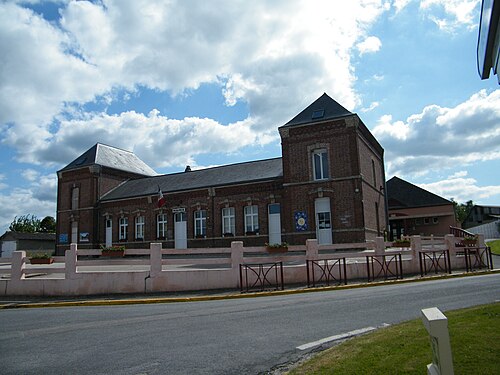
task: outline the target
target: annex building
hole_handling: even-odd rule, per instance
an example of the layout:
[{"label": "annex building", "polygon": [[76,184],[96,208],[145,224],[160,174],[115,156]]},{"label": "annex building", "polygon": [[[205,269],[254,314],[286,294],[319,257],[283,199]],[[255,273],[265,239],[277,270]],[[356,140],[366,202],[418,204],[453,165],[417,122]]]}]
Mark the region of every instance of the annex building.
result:
[{"label": "annex building", "polygon": [[[165,248],[227,247],[234,240],[244,241],[244,246],[256,246],[275,243],[304,244],[306,239],[317,238],[320,244],[363,242],[383,233],[387,222],[383,149],[358,116],[350,112],[326,94],[323,95],[284,125],[278,128],[282,146],[282,157],[234,164],[192,171],[187,167],[185,172],[159,175],[131,152],[98,143],[58,172],[57,227],[57,251],[60,255],[73,242],[84,248],[97,248],[101,245],[124,245],[130,248],[147,248],[151,242],[161,242]],[[165,203],[159,206],[159,190],[163,196]]]}]

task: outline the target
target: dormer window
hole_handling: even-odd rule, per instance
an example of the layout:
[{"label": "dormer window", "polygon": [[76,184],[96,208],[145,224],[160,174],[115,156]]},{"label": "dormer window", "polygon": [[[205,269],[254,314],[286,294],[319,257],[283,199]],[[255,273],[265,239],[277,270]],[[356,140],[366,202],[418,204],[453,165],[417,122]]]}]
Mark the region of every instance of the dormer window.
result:
[{"label": "dormer window", "polygon": [[314,180],[321,180],[328,179],[329,176],[328,154],[326,149],[321,149],[313,151],[312,163],[313,161],[313,174]]},{"label": "dormer window", "polygon": [[311,119],[316,119],[324,117],[324,109],[321,109],[313,111]]}]

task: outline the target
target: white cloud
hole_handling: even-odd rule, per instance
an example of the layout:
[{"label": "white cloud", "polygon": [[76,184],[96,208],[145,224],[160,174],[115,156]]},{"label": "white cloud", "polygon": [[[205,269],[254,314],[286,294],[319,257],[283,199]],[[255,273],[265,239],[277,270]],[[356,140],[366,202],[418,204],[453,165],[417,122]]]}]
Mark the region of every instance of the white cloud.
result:
[{"label": "white cloud", "polygon": [[[22,188],[15,188],[11,190],[6,194],[0,194],[0,206],[3,208],[0,211],[0,233],[3,234],[7,229],[16,216],[18,217],[22,215],[32,214],[41,219],[47,216],[55,217],[56,208],[57,178],[55,174],[52,173],[48,175],[42,175],[38,174],[38,177],[30,182],[29,186]],[[29,176],[34,176],[33,171],[24,171],[22,175]]]},{"label": "white cloud", "polygon": [[500,90],[495,90],[489,94],[483,89],[464,102],[452,108],[448,108],[432,105],[425,107],[421,113],[410,116],[406,121],[393,121],[390,115],[382,116],[373,130],[374,134],[385,148],[388,174],[393,175],[424,175],[441,168],[452,167],[459,165],[466,166],[474,162],[500,159]]},{"label": "white cloud", "polygon": [[483,200],[500,194],[500,185],[484,186],[478,186],[477,180],[467,176],[467,171],[462,171],[451,176],[446,179],[426,184],[417,184],[422,188],[443,197],[449,199],[453,198],[456,202],[466,202],[471,200],[479,204]]},{"label": "white cloud", "polygon": [[34,12],[12,3],[0,3],[0,45],[3,57],[0,81],[0,123],[3,129],[2,143],[17,149],[17,160],[31,163],[44,162],[58,156],[60,162],[66,162],[65,156],[71,152],[59,151],[47,158],[45,150],[52,149],[54,144],[79,143],[80,152],[85,145],[74,138],[63,139],[63,135],[72,133],[54,123],[54,118],[79,126],[78,122],[72,123],[71,119],[80,106],[93,101],[96,97],[111,98],[116,90],[132,91],[141,86],[178,95],[197,88],[204,83],[220,83],[228,106],[240,101],[247,103],[250,113],[246,123],[251,125],[252,139],[262,139],[326,91],[348,109],[352,109],[361,102],[354,89],[355,73],[350,55],[360,41],[365,41],[365,52],[375,49],[374,37],[366,38],[369,28],[387,8],[387,4],[377,1],[346,2],[341,4],[328,1],[281,1],[265,2],[229,1],[217,6],[209,2],[129,0],[125,1],[108,0],[101,2],[73,1],[62,5],[60,22],[48,22]]},{"label": "white cloud", "polygon": [[454,32],[459,28],[465,27],[470,30],[471,30],[477,27],[478,14],[480,10],[479,2],[475,0],[422,0],[420,4],[420,9],[442,30],[450,32]]},{"label": "white cloud", "polygon": [[369,107],[365,108],[362,108],[361,111],[367,113],[365,112],[369,112],[376,108],[380,105],[380,103],[376,101],[375,101],[371,103]]},{"label": "white cloud", "polygon": [[371,53],[379,51],[382,45],[380,39],[374,36],[370,36],[365,39],[365,40],[361,42],[356,45],[359,51],[359,54],[362,55],[366,53]]},{"label": "white cloud", "polygon": [[394,0],[392,5],[393,5],[396,10],[396,13],[398,13],[406,7],[411,1],[412,0]]}]

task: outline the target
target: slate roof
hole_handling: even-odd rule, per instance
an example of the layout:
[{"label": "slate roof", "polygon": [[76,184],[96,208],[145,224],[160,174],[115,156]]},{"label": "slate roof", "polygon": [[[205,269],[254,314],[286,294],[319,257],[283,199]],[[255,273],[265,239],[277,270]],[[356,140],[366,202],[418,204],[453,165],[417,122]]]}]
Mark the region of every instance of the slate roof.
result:
[{"label": "slate roof", "polygon": [[[353,115],[353,113],[349,111],[325,93],[283,126],[284,127],[299,125],[327,120]],[[322,116],[317,116],[322,113],[316,113],[317,118],[312,118],[316,111],[320,111],[324,111]]]},{"label": "slate roof", "polygon": [[146,176],[153,176],[158,174],[140,159],[132,152],[124,150],[103,144],[97,143],[83,154],[66,166],[60,171],[66,171],[96,164],[102,166],[134,173]]},{"label": "slate roof", "polygon": [[447,205],[452,204],[452,202],[428,191],[414,185],[395,176],[386,182],[389,209],[422,207],[430,206]]},{"label": "slate roof", "polygon": [[120,199],[152,195],[157,194],[159,185],[163,194],[211,187],[224,186],[236,184],[262,181],[282,178],[283,174],[282,162],[282,158],[273,158],[264,160],[239,163],[204,169],[191,171],[137,179],[127,181],[105,195],[101,200],[102,202]]},{"label": "slate roof", "polygon": [[27,240],[48,241],[55,241],[56,235],[55,233],[30,233],[10,231],[6,231],[0,238],[0,240],[12,241],[13,240]]}]

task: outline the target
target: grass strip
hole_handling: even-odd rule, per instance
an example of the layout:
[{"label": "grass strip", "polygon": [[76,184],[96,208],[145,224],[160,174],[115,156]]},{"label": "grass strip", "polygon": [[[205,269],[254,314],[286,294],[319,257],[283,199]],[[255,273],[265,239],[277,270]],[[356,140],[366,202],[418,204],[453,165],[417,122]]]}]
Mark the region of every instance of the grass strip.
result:
[{"label": "grass strip", "polygon": [[[381,329],[373,333],[357,337],[325,351],[291,371],[289,375],[310,374],[410,374],[420,375],[427,372],[426,367],[432,360],[431,348],[428,334],[423,325],[421,318]],[[468,374],[482,375],[491,374],[498,374],[500,367],[500,303],[493,304],[446,312],[448,321],[454,366],[455,375]]]},{"label": "grass strip", "polygon": [[491,248],[491,252],[496,255],[500,255],[500,240],[495,240],[493,241],[489,241],[486,245],[490,247]]}]

